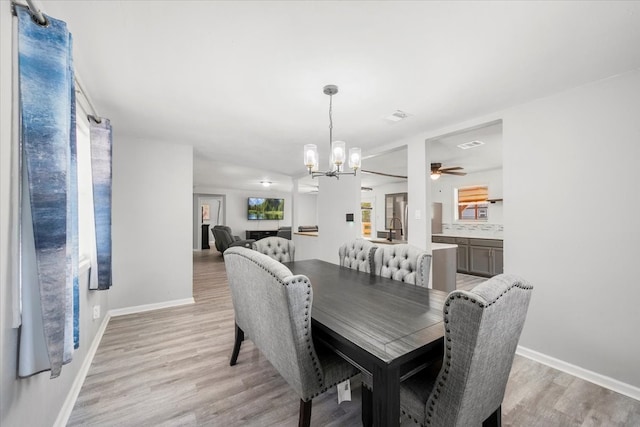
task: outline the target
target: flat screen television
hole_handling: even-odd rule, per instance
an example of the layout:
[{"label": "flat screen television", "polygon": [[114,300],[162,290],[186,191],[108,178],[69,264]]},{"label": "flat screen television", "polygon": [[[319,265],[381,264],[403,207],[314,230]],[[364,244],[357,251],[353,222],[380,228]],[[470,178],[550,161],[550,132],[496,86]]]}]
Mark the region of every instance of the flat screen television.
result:
[{"label": "flat screen television", "polygon": [[284,199],[280,198],[268,198],[248,197],[248,214],[247,216],[248,220],[284,220]]}]

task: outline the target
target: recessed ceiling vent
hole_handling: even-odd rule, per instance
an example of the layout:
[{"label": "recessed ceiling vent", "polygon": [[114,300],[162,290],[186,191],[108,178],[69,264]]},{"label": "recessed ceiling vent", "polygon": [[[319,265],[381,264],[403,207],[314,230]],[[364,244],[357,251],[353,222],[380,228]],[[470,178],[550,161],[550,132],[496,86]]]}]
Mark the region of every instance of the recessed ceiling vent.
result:
[{"label": "recessed ceiling vent", "polygon": [[473,141],[457,145],[457,147],[464,150],[477,147],[485,144],[484,142],[477,140]]},{"label": "recessed ceiling vent", "polygon": [[396,122],[400,121],[409,117],[409,114],[400,110],[397,110],[389,116],[385,117],[385,119],[392,122]]}]

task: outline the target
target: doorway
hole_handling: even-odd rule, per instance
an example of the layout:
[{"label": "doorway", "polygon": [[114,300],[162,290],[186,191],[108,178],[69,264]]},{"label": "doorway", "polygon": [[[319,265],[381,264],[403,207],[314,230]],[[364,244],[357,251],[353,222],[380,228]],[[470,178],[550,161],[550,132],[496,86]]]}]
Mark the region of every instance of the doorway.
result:
[{"label": "doorway", "polygon": [[209,246],[213,246],[213,238],[212,231],[213,226],[225,224],[226,210],[226,195],[214,194],[195,193],[193,197],[193,250],[201,250],[203,247],[203,237],[208,240]]}]

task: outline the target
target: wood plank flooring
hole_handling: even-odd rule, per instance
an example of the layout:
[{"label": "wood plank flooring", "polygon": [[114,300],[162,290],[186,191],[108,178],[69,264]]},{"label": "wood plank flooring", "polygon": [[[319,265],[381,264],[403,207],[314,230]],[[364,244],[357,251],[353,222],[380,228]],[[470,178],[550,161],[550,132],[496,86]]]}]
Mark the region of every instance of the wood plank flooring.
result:
[{"label": "wood plank flooring", "polygon": [[[243,343],[237,366],[229,367],[229,359],[233,343],[233,310],[222,259],[217,251],[194,252],[194,292],[195,304],[114,318],[110,321],[68,423],[72,426],[292,426],[297,424],[299,399],[287,384],[248,340]],[[640,402],[634,400],[524,358],[516,356],[503,405],[503,426],[640,426]],[[335,389],[313,400],[312,426],[360,426],[360,385],[353,382],[352,401],[338,405]],[[473,276],[458,278],[462,286],[473,286]],[[403,426],[415,426],[411,420],[403,420]]]},{"label": "wood plank flooring", "polygon": [[474,287],[483,282],[487,280],[487,278],[460,273],[456,273],[456,289],[460,290],[460,289],[469,291]]}]

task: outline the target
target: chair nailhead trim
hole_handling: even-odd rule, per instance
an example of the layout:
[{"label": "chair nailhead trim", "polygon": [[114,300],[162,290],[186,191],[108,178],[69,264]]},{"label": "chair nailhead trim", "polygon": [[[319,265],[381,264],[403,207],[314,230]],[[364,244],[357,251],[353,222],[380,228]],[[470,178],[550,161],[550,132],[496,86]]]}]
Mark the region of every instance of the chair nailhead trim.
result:
[{"label": "chair nailhead trim", "polygon": [[[465,301],[469,301],[473,304],[477,304],[479,307],[484,309],[489,307],[494,304],[512,288],[515,287],[525,290],[530,290],[533,286],[519,282],[514,282],[503,292],[492,301],[485,303],[460,293],[450,294],[445,302],[445,308],[443,309],[445,325],[449,323],[449,310],[446,308],[451,306],[451,300],[463,298]],[[444,369],[444,374],[440,377],[442,381],[437,382],[439,386],[428,400],[429,410],[427,410],[427,415],[426,424],[431,424],[432,413],[434,406],[440,392],[440,387],[444,387],[449,373],[449,369],[451,366],[451,354],[452,346],[447,344],[445,354],[445,359],[444,364],[448,367]],[[451,331],[449,328],[445,327],[445,337],[447,342],[452,342]]]}]

